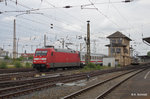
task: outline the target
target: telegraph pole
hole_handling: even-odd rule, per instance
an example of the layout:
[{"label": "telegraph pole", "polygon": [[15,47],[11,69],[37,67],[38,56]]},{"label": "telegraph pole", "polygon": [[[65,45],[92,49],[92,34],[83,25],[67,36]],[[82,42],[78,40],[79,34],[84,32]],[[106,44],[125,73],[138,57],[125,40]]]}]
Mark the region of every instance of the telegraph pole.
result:
[{"label": "telegraph pole", "polygon": [[14,28],[13,41],[13,59],[16,59],[16,20],[14,18]]},{"label": "telegraph pole", "polygon": [[96,53],[96,40],[93,40],[93,44],[94,42],[93,47],[93,52]]},{"label": "telegraph pole", "polygon": [[86,65],[90,63],[90,26],[89,22],[91,21],[87,21],[87,43],[86,41],[87,47],[87,52],[85,60],[86,59],[85,63],[86,61]]},{"label": "telegraph pole", "polygon": [[64,38],[62,38],[62,47],[64,50],[64,42],[65,44]]},{"label": "telegraph pole", "polygon": [[18,48],[19,46],[18,47],[19,39],[18,37],[17,42],[17,59],[19,54]]},{"label": "telegraph pole", "polygon": [[46,33],[44,36],[44,47],[46,47]]}]

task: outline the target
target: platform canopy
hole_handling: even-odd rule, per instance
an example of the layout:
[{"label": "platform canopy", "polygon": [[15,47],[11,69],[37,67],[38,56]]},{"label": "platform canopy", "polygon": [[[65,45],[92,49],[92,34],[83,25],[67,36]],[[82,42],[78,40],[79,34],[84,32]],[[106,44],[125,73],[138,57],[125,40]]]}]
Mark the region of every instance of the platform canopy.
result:
[{"label": "platform canopy", "polygon": [[149,44],[150,46],[150,37],[146,37],[148,38],[143,38],[143,40],[144,42]]}]

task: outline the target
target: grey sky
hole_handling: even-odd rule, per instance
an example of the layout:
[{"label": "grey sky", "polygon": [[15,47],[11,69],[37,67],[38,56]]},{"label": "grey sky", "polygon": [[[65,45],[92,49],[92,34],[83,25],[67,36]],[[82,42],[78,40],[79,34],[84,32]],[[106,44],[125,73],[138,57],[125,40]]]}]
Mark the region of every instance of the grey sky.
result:
[{"label": "grey sky", "polygon": [[[87,20],[90,20],[91,29],[91,50],[94,51],[93,46],[93,40],[96,40],[96,53],[102,53],[107,54],[107,47],[104,46],[109,43],[108,39],[106,37],[116,31],[120,31],[127,36],[129,36],[133,40],[131,44],[140,55],[146,54],[150,49],[150,47],[143,43],[142,40],[143,37],[150,37],[149,29],[150,25],[150,18],[149,20],[150,15],[149,11],[150,7],[150,0],[134,0],[133,2],[127,3],[121,2],[124,0],[18,0],[18,4],[16,5],[14,0],[7,0],[7,7],[4,2],[0,2],[0,11],[5,13],[0,14],[0,39],[1,41],[0,46],[7,50],[12,51],[13,31],[13,20],[16,16],[25,12],[5,12],[8,11],[22,11],[34,9],[39,9],[41,10],[32,11],[31,14],[26,14],[16,17],[17,38],[19,38],[19,53],[24,52],[25,49],[28,52],[33,52],[38,47],[43,47],[43,42],[44,34],[46,34],[48,38],[47,39],[47,43],[51,45],[55,45],[57,48],[61,47],[61,43],[57,39],[61,40],[61,38],[65,38],[66,43],[71,42],[75,45],[68,46],[71,48],[76,50],[79,46],[80,43],[84,43],[84,39],[77,39],[76,37],[80,36],[85,37],[86,35],[86,30]],[[69,5],[73,7],[70,8],[62,8]],[[84,6],[90,4],[94,2],[94,5]],[[81,10],[81,4],[85,8]],[[50,28],[51,24],[53,24],[53,29]],[[32,13],[43,13],[41,14],[34,14]]]}]

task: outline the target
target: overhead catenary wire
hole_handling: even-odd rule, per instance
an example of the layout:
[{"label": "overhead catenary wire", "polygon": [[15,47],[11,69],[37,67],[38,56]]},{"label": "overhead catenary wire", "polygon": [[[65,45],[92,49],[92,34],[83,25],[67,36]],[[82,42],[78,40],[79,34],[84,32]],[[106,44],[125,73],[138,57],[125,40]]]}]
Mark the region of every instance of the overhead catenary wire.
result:
[{"label": "overhead catenary wire", "polygon": [[[81,22],[83,21],[78,18],[70,14],[65,12],[66,11],[59,9],[63,12],[67,14],[65,15],[68,15],[72,17],[78,21],[79,22],[83,24],[85,23]],[[43,0],[47,2],[45,3],[47,3],[54,8],[57,8],[55,5],[46,0]],[[85,32],[87,31],[82,31]],[[62,7],[61,6],[61,8],[62,8]]]},{"label": "overhead catenary wire", "polygon": [[[97,11],[105,17],[115,25],[119,27],[120,26],[113,21],[106,15],[102,13],[98,8]],[[56,6],[50,3],[46,0],[45,1],[53,7],[55,8]],[[18,4],[26,8],[31,9],[31,8],[28,7],[19,3]],[[93,4],[92,3],[91,1],[90,3],[96,8],[97,7]],[[95,3],[98,4],[104,4],[102,3]],[[76,18],[79,22],[81,20],[79,20]],[[40,10],[38,9],[34,9],[35,10]],[[45,16],[44,14],[43,16]],[[14,1],[13,0],[13,2],[14,2]],[[85,32],[85,31],[84,30],[84,32]],[[32,9],[32,10],[33,10],[33,9]]]},{"label": "overhead catenary wire", "polygon": [[[31,10],[25,10],[28,11],[38,11],[40,9],[34,9],[26,6],[26,5],[19,3],[17,4],[25,8],[29,9]],[[54,7],[56,6],[48,2],[47,3],[49,4]],[[42,15],[46,17],[48,18],[50,17],[48,17],[44,14]],[[14,4],[16,2],[12,0],[11,0],[9,1],[13,1]],[[48,0],[44,0],[46,1]],[[19,12],[19,11],[18,10],[18,12]],[[25,12],[25,11],[24,10],[24,12]],[[84,30],[84,32],[85,32],[85,31]]]},{"label": "overhead catenary wire", "polygon": [[[30,20],[31,23],[31,20],[34,20],[34,22],[33,23],[38,23],[38,24],[41,24],[41,26],[43,25],[43,26],[48,26],[49,24],[45,24],[47,20],[48,23],[50,20],[49,19],[51,19],[51,17],[49,17],[50,15],[46,14],[43,15],[47,17],[45,19],[36,18],[38,20],[32,19]],[[66,16],[71,16],[69,19],[72,18],[72,19],[75,19],[77,21],[77,20],[80,21],[82,23],[81,21],[80,18],[76,17],[77,16],[71,15],[69,12],[70,15],[66,14]],[[56,26],[56,28],[59,28],[59,31],[61,31],[61,29],[63,29],[60,24],[54,24],[54,26]],[[66,21],[64,22],[64,20],[63,19],[54,20],[60,22],[60,23],[63,23],[63,22],[66,23],[67,25],[70,25],[66,23]],[[22,31],[26,31],[24,29],[21,28],[20,31],[22,30]],[[25,29],[30,29],[25,26]],[[24,19],[25,21],[26,19],[30,19],[30,18],[26,18],[26,19]],[[27,7],[25,7],[26,9],[25,10],[27,9],[28,10],[28,8]],[[33,9],[29,7],[30,8],[29,10],[31,9],[32,11]],[[62,30],[62,32],[64,32],[65,33],[65,31]],[[30,33],[32,33],[32,29]],[[82,31],[82,33],[86,31]],[[37,10],[37,11],[40,11],[40,10]],[[60,14],[60,16],[63,14]],[[20,19],[23,19],[20,17]],[[76,29],[79,29],[75,27]],[[42,2],[45,1],[43,0]],[[21,27],[23,27],[24,28],[22,25]],[[21,2],[19,2],[21,4]],[[19,6],[19,4],[17,6]],[[76,32],[78,32],[77,30]],[[74,7],[74,6],[71,6]],[[80,7],[80,6],[77,6]],[[60,9],[57,9],[60,10]],[[66,20],[68,20],[66,19]],[[68,22],[68,23],[70,23]],[[57,26],[58,25],[58,27]],[[46,0],[47,1],[47,0]],[[23,4],[24,5],[24,4]],[[9,6],[9,5],[8,6]],[[26,6],[26,5],[25,5]],[[18,7],[19,8],[19,7]],[[57,7],[56,7],[57,8]],[[40,9],[40,8],[39,8]],[[55,9],[55,8],[54,8]],[[63,11],[63,10],[62,11]],[[64,11],[65,12],[65,11]],[[63,12],[62,13],[63,13]],[[68,13],[68,12],[67,13]],[[19,17],[18,17],[19,18]],[[24,18],[25,18],[25,17]],[[28,20],[29,21],[29,20]],[[43,21],[44,20],[44,21]],[[40,22],[40,23],[39,22]],[[19,25],[19,24],[18,24]],[[34,28],[33,28],[34,29]],[[34,30],[33,30],[34,31]],[[67,31],[67,30],[66,31]],[[69,31],[68,31],[69,32]],[[41,33],[42,34],[42,33]],[[70,34],[71,34],[71,33]]]},{"label": "overhead catenary wire", "polygon": [[131,27],[129,28],[133,28],[134,26],[130,24],[126,17],[120,13],[122,12],[118,11],[120,10],[118,9],[114,6],[115,5],[111,3],[112,6],[118,13],[122,18],[128,25],[129,26]]},{"label": "overhead catenary wire", "polygon": [[112,20],[106,15],[99,10],[91,0],[88,1],[91,3],[91,6],[92,4],[95,9],[96,10],[107,19],[116,26],[117,26],[119,30],[120,26]]},{"label": "overhead catenary wire", "polygon": [[[38,23],[40,22],[35,21],[34,22]],[[26,20],[30,20],[31,22],[31,20],[30,19],[26,19]],[[32,19],[32,23],[33,21]]]}]

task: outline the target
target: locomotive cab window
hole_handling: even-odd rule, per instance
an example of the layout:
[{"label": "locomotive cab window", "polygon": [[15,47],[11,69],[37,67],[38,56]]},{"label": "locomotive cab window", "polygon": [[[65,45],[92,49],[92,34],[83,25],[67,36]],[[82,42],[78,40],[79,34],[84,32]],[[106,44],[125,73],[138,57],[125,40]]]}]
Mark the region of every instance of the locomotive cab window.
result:
[{"label": "locomotive cab window", "polygon": [[46,56],[47,55],[47,51],[42,51],[42,56]]},{"label": "locomotive cab window", "polygon": [[35,55],[38,56],[40,55],[41,51],[36,51]]},{"label": "locomotive cab window", "polygon": [[38,56],[46,56],[47,55],[47,51],[36,51],[35,55]]}]

